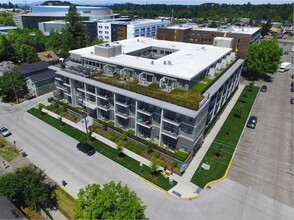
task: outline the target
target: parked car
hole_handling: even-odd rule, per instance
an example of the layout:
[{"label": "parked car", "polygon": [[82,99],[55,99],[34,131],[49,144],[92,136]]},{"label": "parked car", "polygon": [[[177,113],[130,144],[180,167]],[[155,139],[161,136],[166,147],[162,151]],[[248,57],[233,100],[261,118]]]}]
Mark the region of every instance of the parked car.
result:
[{"label": "parked car", "polygon": [[260,90],[262,92],[266,92],[267,90],[267,86],[265,85],[263,85]]},{"label": "parked car", "polygon": [[294,87],[292,85],[291,90],[291,92],[294,92]]},{"label": "parked car", "polygon": [[3,137],[7,137],[7,136],[11,135],[11,133],[7,128],[2,125],[0,125],[0,133],[1,133]]},{"label": "parked car", "polygon": [[247,127],[254,129],[256,127],[257,121],[257,117],[255,116],[250,116],[250,117],[247,123]]},{"label": "parked car", "polygon": [[290,100],[290,103],[293,104],[294,104],[294,100],[293,96]]},{"label": "parked car", "polygon": [[93,153],[94,155],[96,151],[95,150],[92,146],[86,143],[79,143],[78,145],[77,143],[77,148],[84,153],[89,156],[93,155]]}]

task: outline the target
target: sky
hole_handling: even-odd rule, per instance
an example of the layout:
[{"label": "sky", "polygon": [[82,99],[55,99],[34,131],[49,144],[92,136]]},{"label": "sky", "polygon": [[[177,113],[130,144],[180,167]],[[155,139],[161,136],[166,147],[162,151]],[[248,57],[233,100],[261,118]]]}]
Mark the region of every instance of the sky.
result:
[{"label": "sky", "polygon": [[[251,2],[251,4],[264,4],[271,3],[276,4],[291,3],[294,1],[292,0],[240,0],[189,0],[66,0],[73,3],[88,4],[96,4],[119,3],[128,3],[147,4],[145,3],[152,4],[179,4],[192,5],[196,5],[209,2],[210,3],[218,3],[237,4],[242,4],[246,3]],[[42,0],[26,0],[27,4],[35,3],[39,3],[39,4],[43,2]],[[24,4],[25,0],[11,0],[9,1],[15,4]],[[9,0],[0,0],[0,3],[8,3]]]}]

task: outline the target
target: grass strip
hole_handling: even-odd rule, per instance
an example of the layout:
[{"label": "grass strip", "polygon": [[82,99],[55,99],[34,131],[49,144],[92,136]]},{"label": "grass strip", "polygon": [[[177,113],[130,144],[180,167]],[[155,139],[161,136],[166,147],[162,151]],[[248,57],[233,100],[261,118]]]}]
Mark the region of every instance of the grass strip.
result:
[{"label": "grass strip", "polygon": [[70,195],[66,192],[60,187],[57,187],[54,191],[56,198],[56,205],[59,211],[60,211],[69,219],[75,219],[76,200]]},{"label": "grass strip", "polygon": [[[216,180],[222,178],[225,174],[233,155],[239,139],[243,129],[247,121],[248,116],[258,93],[259,88],[252,86],[246,86],[243,91],[229,115],[227,119],[224,123],[216,137],[207,152],[193,176],[191,182],[202,188],[203,188],[209,183]],[[206,170],[200,166],[205,163],[210,166],[209,170]]]},{"label": "grass strip", "polygon": [[[126,168],[139,175],[151,182],[155,184],[165,190],[169,190],[178,183],[175,181],[173,181],[173,184],[170,184],[168,178],[164,178],[161,174],[155,176],[151,174],[149,167],[144,165],[140,169],[140,162],[126,155],[122,157],[118,157],[118,151],[98,140],[95,140],[92,145],[96,151],[107,157]],[[88,142],[88,138],[86,134],[79,130],[70,126],[70,125],[65,124],[61,126],[60,121],[47,114],[42,113],[42,112],[35,108],[31,108],[28,112],[38,118],[77,140],[80,142]]]}]

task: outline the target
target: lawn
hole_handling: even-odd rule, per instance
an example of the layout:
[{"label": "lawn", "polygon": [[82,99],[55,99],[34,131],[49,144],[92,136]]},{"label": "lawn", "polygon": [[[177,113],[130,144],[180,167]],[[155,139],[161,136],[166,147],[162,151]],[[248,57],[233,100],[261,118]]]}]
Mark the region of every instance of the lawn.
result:
[{"label": "lawn", "polygon": [[15,149],[3,139],[0,136],[0,154],[3,158],[9,162],[13,160],[13,159],[19,155],[17,151],[15,151]]},{"label": "lawn", "polygon": [[76,200],[70,195],[66,192],[60,187],[57,187],[54,191],[54,192],[56,196],[56,200],[57,208],[69,219],[74,219],[75,217]]},{"label": "lawn", "polygon": [[[118,156],[118,151],[96,139],[92,144],[96,151],[109,158],[126,168],[139,175],[143,177],[153,183],[166,190],[170,189],[178,183],[176,182],[169,184],[168,178],[165,178],[160,174],[154,177],[154,176],[150,174],[150,168],[144,165],[142,168],[142,174],[140,168],[140,163],[132,158],[126,155],[120,158]],[[87,142],[88,140],[87,135],[81,131],[66,124],[65,123],[62,127],[59,120],[52,117],[46,114],[42,114],[37,108],[33,108],[27,111],[38,118],[70,136],[77,140],[81,142]]]},{"label": "lawn", "polygon": [[[207,184],[211,182],[219,179],[224,177],[229,165],[241,134],[244,127],[253,104],[259,89],[258,87],[250,86],[246,86],[245,88],[219,132],[200,164],[200,165],[192,177],[191,182],[197,185],[202,188],[205,188]],[[205,170],[200,166],[204,163],[210,165],[210,170]]]}]

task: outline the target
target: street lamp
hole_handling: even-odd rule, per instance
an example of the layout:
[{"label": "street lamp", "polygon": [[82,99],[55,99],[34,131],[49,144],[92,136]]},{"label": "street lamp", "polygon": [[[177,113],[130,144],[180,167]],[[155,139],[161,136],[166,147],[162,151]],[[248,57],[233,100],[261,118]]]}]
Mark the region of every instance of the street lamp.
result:
[{"label": "street lamp", "polygon": [[17,151],[16,146],[16,141],[14,139],[13,143],[15,151]]},{"label": "street lamp", "polygon": [[82,103],[83,115],[85,126],[86,132],[88,135],[87,121],[86,116],[87,118],[87,115],[85,111],[84,101],[84,97],[82,94]]}]

